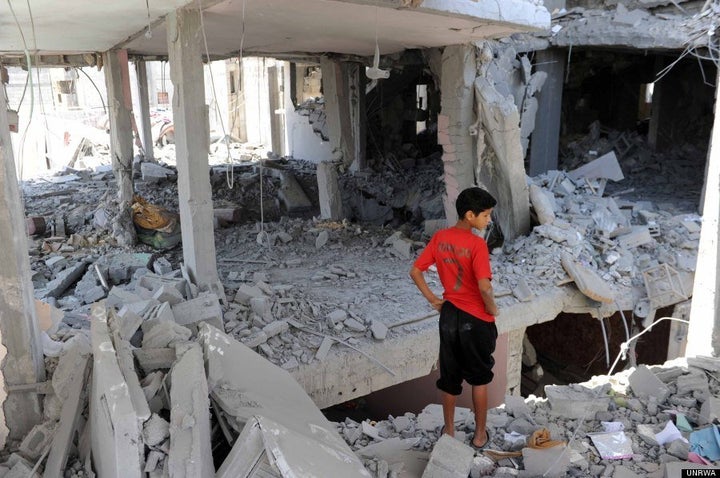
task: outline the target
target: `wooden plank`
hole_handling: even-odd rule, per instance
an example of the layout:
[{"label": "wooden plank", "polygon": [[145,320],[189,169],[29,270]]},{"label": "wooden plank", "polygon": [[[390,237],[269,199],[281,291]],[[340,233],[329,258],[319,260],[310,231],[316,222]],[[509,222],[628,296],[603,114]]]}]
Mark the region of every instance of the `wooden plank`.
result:
[{"label": "wooden plank", "polygon": [[62,478],[67,464],[68,454],[73,441],[72,439],[76,429],[87,399],[86,387],[90,366],[90,356],[85,357],[84,373],[74,375],[73,380],[69,388],[68,396],[63,404],[58,428],[53,438],[51,448],[42,478]]},{"label": "wooden plank", "polygon": [[564,269],[573,280],[580,291],[588,297],[596,301],[607,303],[612,303],[615,301],[613,293],[608,284],[593,271],[574,261],[572,257],[564,252],[561,258],[561,263]]}]

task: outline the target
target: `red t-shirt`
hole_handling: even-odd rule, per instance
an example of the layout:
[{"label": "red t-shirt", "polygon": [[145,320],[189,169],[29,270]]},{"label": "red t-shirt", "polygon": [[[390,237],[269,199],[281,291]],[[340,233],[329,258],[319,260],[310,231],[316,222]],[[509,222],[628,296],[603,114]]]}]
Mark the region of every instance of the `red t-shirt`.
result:
[{"label": "red t-shirt", "polygon": [[413,265],[422,271],[427,270],[432,264],[436,264],[439,276],[444,289],[443,298],[449,301],[458,308],[482,320],[492,322],[496,319],[487,312],[479,289],[478,280],[483,279],[492,279],[488,248],[484,239],[473,234],[471,230],[466,230],[455,227],[439,230],[434,234],[429,243]]}]

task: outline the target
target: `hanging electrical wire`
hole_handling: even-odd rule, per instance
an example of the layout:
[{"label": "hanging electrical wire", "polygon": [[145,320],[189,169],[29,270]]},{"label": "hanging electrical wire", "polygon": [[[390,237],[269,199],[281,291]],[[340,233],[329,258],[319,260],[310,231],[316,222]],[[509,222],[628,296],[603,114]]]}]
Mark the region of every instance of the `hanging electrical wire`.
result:
[{"label": "hanging electrical wire", "polygon": [[[640,332],[629,338],[624,342],[620,344],[620,350],[606,376],[611,376],[614,372],[617,365],[621,359],[626,360],[630,344],[649,331],[656,325],[666,320],[679,322],[689,325],[689,320],[681,319],[670,317],[664,317],[655,321]],[[568,444],[572,443],[576,438],[587,419],[589,413],[593,413],[593,407],[587,406],[583,415],[578,421],[578,425],[568,440]],[[544,477],[551,473],[566,453],[570,453],[571,447],[567,446],[558,455],[542,476]],[[591,403],[599,398],[601,392],[604,390],[603,387],[596,387],[594,395],[590,400]]]},{"label": "hanging electrical wire", "polygon": [[[205,53],[207,59],[211,84],[211,89],[213,97],[215,110],[220,123],[223,136],[223,141],[225,145],[227,166],[226,173],[226,181],[229,188],[233,190],[234,184],[234,172],[233,161],[230,153],[229,142],[229,136],[226,130],[224,121],[220,110],[215,87],[215,83],[211,61],[207,42],[207,38],[204,23],[204,15],[202,7],[202,0],[198,0],[198,6],[200,19],[200,23]],[[243,6],[243,13],[244,11],[244,4]]]},{"label": "hanging electrical wire", "polygon": [[[711,61],[716,67],[720,68],[720,39],[717,31],[720,26],[720,0],[707,0],[700,11],[689,19],[683,25],[687,32],[688,41],[684,50],[676,59],[656,74],[656,82],[662,78],[677,64],[686,57],[691,55],[697,58],[699,63],[702,60]],[[713,87],[716,86],[706,79],[704,70],[700,63],[700,69],[705,84]],[[681,8],[674,1],[676,7]]]},{"label": "hanging electrical wire", "polygon": [[20,159],[19,164],[19,180],[22,180],[23,175],[24,149],[26,139],[29,128],[32,122],[34,110],[34,98],[32,72],[32,61],[23,30],[18,19],[12,4],[10,0],[7,0],[8,5],[16,25],[20,34],[23,46],[23,51],[25,56],[28,74],[28,81],[30,88],[30,111],[29,118],[22,135],[18,154]]}]

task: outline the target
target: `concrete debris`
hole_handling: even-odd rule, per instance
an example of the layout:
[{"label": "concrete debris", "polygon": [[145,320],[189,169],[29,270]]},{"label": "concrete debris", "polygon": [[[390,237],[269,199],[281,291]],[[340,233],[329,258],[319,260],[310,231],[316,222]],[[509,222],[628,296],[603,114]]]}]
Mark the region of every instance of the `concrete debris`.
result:
[{"label": "concrete debris", "polygon": [[469,446],[444,434],[440,436],[433,448],[428,464],[423,473],[422,478],[467,478],[473,465],[474,450]]},{"label": "concrete debris", "polygon": [[[696,466],[689,462],[687,439],[692,431],[706,426],[695,418],[702,414],[699,402],[690,406],[676,405],[650,411],[653,403],[661,403],[653,397],[635,395],[632,384],[639,369],[627,370],[611,376],[596,376],[589,382],[563,387],[547,387],[548,400],[507,396],[504,406],[487,411],[491,442],[477,457],[482,457],[483,473],[476,476],[635,476],[670,477],[677,467],[690,468]],[[439,434],[442,418],[440,405],[428,405],[419,416],[407,413],[399,419],[392,416],[363,429],[374,432],[357,435],[358,424],[349,419],[337,424],[338,429],[370,469],[381,458],[392,464],[400,457],[413,464],[412,456],[400,454],[400,440],[415,444],[411,447],[419,453],[442,449],[441,444],[450,440],[470,450],[472,461],[472,449],[468,447],[474,428],[473,414],[460,408],[456,409],[456,439]],[[720,359],[706,359],[700,371],[682,360],[646,370],[671,381],[666,384],[670,392],[666,402],[673,403],[675,398],[692,397],[696,387],[703,388],[703,384],[695,378],[701,370],[709,372],[720,364]],[[607,433],[607,423],[617,424],[631,448],[632,459],[614,460],[601,458],[591,435]],[[551,440],[572,440],[565,445],[546,448],[533,448],[522,442],[521,456],[509,454],[514,446],[504,438],[512,429],[522,429],[526,436],[543,428],[549,429]],[[656,439],[669,429],[678,430],[673,423],[679,414],[692,419],[691,428],[676,435],[663,445]],[[446,477],[465,472],[466,460],[457,455],[456,460],[443,468]],[[716,405],[710,400],[720,394],[720,383],[712,379],[709,383],[710,399],[705,401],[709,409]],[[679,392],[678,383],[687,385]],[[424,473],[431,473],[429,464]]]}]

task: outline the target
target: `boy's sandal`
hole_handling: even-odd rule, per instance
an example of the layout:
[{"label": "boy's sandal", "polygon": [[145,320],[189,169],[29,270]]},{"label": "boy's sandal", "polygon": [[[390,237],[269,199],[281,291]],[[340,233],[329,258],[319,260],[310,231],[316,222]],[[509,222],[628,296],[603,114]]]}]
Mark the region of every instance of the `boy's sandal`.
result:
[{"label": "boy's sandal", "polygon": [[483,450],[487,447],[490,442],[491,438],[490,434],[489,429],[485,428],[486,434],[486,442],[479,446],[474,444],[474,435],[470,442],[470,446],[477,452],[479,452]]}]

